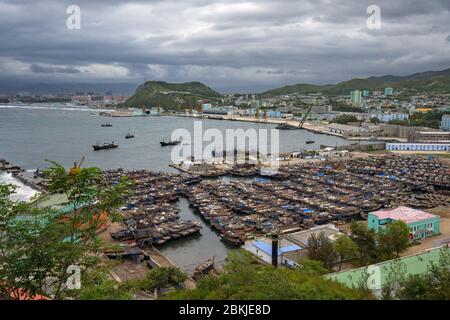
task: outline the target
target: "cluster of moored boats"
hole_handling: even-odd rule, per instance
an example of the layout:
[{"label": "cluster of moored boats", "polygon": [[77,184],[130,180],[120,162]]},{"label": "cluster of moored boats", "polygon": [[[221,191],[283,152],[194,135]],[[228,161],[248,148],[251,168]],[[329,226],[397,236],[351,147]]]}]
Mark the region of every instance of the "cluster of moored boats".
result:
[{"label": "cluster of moored boats", "polygon": [[[251,181],[237,180],[227,181],[214,177],[203,177],[196,175],[166,174],[147,171],[127,171],[117,170],[104,172],[104,183],[115,183],[123,175],[128,176],[135,182],[132,195],[127,199],[127,207],[125,208],[124,229],[111,235],[116,239],[140,241],[147,243],[158,244],[199,231],[200,226],[194,222],[182,222],[178,216],[178,208],[173,204],[180,197],[185,197],[193,209],[215,229],[227,244],[239,246],[244,244],[245,240],[267,235],[278,229],[291,225],[306,229],[313,225],[318,225],[333,222],[337,223],[366,218],[368,212],[403,205],[419,208],[426,208],[450,205],[450,181],[448,165],[434,159],[401,157],[390,155],[363,159],[353,159],[346,161],[328,161],[299,163],[292,166],[282,166],[277,173],[269,178],[255,179]],[[223,171],[217,176],[235,175],[241,177],[252,177],[258,175],[259,169],[256,165],[237,165],[231,169]]]},{"label": "cluster of moored boats", "polygon": [[118,240],[127,241],[133,241],[137,243],[141,246],[155,244],[160,245],[170,240],[179,238],[194,234],[199,232],[201,227],[200,222],[186,221],[181,220],[179,216],[179,208],[174,204],[178,199],[177,187],[179,183],[180,176],[142,170],[130,171],[119,170],[109,170],[103,172],[102,184],[107,185],[113,185],[119,182],[122,176],[127,176],[132,182],[132,186],[130,192],[126,200],[126,206],[122,208],[124,215],[123,221],[124,229],[111,233],[111,237]]}]

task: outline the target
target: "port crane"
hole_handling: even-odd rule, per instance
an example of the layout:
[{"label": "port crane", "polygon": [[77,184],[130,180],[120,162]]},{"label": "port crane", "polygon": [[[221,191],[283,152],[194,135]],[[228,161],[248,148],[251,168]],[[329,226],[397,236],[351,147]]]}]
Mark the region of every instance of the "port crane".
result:
[{"label": "port crane", "polygon": [[300,122],[298,128],[302,128],[304,124],[307,119],[307,118],[310,114],[312,109],[312,106],[309,106],[304,116]]}]

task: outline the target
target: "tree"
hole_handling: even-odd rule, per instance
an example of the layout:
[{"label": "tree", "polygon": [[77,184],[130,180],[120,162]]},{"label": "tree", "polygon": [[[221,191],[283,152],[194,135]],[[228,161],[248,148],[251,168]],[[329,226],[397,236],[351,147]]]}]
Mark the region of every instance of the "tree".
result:
[{"label": "tree", "polygon": [[391,300],[396,299],[398,292],[402,282],[404,281],[405,277],[407,271],[406,266],[400,259],[398,259],[391,263],[385,279],[385,282],[382,288],[382,300]]},{"label": "tree", "polygon": [[358,247],[359,254],[359,258],[362,263],[365,264],[369,263],[376,255],[376,248],[377,250],[376,241],[376,235],[374,231],[367,228],[367,226],[360,222],[352,221],[350,227],[351,235],[351,239],[355,242]]},{"label": "tree", "polygon": [[376,117],[374,117],[370,119],[370,122],[374,124],[379,124],[381,121]]},{"label": "tree", "polygon": [[[77,266],[81,271],[91,269],[98,263],[97,253],[101,250],[101,243],[96,236],[96,231],[110,219],[114,220],[118,217],[115,213],[115,209],[122,205],[122,197],[126,192],[129,183],[125,180],[113,187],[99,185],[100,170],[96,168],[80,168],[76,166],[68,172],[60,165],[52,161],[52,166],[44,172],[49,181],[49,192],[65,194],[69,200],[64,204],[71,208],[71,212],[63,214],[59,211],[48,208],[39,209],[25,203],[13,202],[9,199],[14,190],[8,186],[0,186],[0,226],[1,230],[0,245],[0,269],[1,293],[6,296],[19,292],[27,292],[30,296],[40,295],[49,296],[56,300],[64,298],[68,289],[66,283],[72,273],[68,272],[70,266]],[[17,299],[17,294],[12,296]],[[45,290],[46,285],[49,289]]]},{"label": "tree", "polygon": [[336,251],[335,253],[333,242],[326,236],[324,232],[321,232],[319,235],[313,234],[309,237],[308,242],[308,257],[311,259],[320,261],[330,270],[336,261],[337,257]]},{"label": "tree", "polygon": [[170,293],[163,298],[168,299],[178,299],[189,300],[193,299],[246,300],[274,300],[325,299],[333,300],[354,299],[369,299],[374,297],[369,293],[363,294],[356,290],[347,287],[342,284],[329,280],[314,272],[306,272],[301,268],[293,270],[286,268],[276,268],[272,266],[259,263],[256,257],[245,251],[237,250],[229,253],[227,261],[223,271],[217,276],[206,276],[199,281],[196,288],[192,290],[183,289]]},{"label": "tree", "polygon": [[354,241],[352,239],[345,235],[340,235],[336,240],[334,244],[334,249],[339,256],[340,258],[339,271],[341,270],[342,264],[345,259],[351,258],[357,255],[358,251],[358,247]]},{"label": "tree", "polygon": [[393,120],[388,121],[388,124],[397,125],[403,126],[407,126],[409,124],[408,121],[405,120],[395,119]]},{"label": "tree", "polygon": [[179,269],[174,267],[160,267],[148,271],[144,279],[140,281],[138,287],[143,290],[148,292],[157,291],[167,288],[180,285],[187,279],[187,275]]},{"label": "tree", "polygon": [[335,118],[332,122],[335,123],[342,124],[346,124],[350,122],[359,122],[359,121],[356,117],[352,115],[342,114]]},{"label": "tree", "polygon": [[408,276],[403,280],[397,293],[398,299],[407,300],[450,300],[450,252],[448,246],[443,246],[440,251],[439,263],[430,263],[427,272],[423,274],[413,275]]},{"label": "tree", "polygon": [[406,249],[409,245],[409,228],[405,222],[401,221],[396,221],[387,225],[386,231],[381,231],[379,235],[379,244],[381,253],[384,254],[385,258],[390,259],[393,252],[398,259],[400,253]]}]

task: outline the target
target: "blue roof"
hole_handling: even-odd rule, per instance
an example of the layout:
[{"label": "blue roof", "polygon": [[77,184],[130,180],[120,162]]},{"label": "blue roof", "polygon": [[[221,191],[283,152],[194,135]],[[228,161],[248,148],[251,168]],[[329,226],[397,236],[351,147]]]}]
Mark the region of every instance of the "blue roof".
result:
[{"label": "blue roof", "polygon": [[[269,244],[263,241],[257,240],[250,244],[254,246],[258,249],[271,256],[272,254],[272,248],[271,244]],[[289,245],[291,246],[280,247],[279,250],[278,255],[289,252],[294,251],[301,250],[302,248],[296,245]]]}]

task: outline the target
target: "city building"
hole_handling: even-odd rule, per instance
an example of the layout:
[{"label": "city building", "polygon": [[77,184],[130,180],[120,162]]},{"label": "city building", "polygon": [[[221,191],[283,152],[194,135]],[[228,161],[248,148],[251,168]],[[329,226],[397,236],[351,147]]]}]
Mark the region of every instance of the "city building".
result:
[{"label": "city building", "polygon": [[441,129],[446,131],[450,131],[450,115],[448,114],[446,114],[442,116],[441,125]]},{"label": "city building", "polygon": [[355,106],[360,106],[361,104],[362,99],[362,95],[361,91],[357,90],[354,90],[350,92],[350,96],[351,104]]},{"label": "city building", "polygon": [[226,115],[233,114],[237,109],[237,108],[230,106],[220,106],[214,107],[210,104],[203,104],[202,106],[202,110],[203,114],[209,114]]},{"label": "city building", "polygon": [[393,88],[385,88],[384,93],[385,96],[392,96],[393,94],[393,90],[394,92]]},{"label": "city building", "polygon": [[450,150],[450,143],[386,143],[386,150],[391,151],[413,151],[444,152],[449,152]]},{"label": "city building", "polygon": [[369,90],[363,90],[362,96],[365,97],[369,97],[370,93]]},{"label": "city building", "polygon": [[373,116],[377,118],[382,122],[385,123],[394,120],[407,120],[409,119],[409,115],[405,113],[378,113]]},{"label": "city building", "polygon": [[440,217],[420,210],[402,206],[393,209],[381,210],[369,213],[368,216],[368,228],[378,233],[385,231],[389,224],[396,221],[403,221],[408,225],[410,232],[410,240],[417,240],[432,236],[438,235],[440,232]]}]

